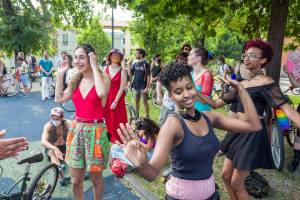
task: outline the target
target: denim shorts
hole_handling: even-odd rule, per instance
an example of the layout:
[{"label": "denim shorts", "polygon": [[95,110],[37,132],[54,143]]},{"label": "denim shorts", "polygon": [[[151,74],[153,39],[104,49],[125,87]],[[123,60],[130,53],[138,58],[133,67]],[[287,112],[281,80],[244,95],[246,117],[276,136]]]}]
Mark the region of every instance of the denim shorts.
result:
[{"label": "denim shorts", "polygon": [[29,78],[29,74],[27,73],[22,73],[21,76],[21,81],[24,86],[29,86],[30,84]]}]

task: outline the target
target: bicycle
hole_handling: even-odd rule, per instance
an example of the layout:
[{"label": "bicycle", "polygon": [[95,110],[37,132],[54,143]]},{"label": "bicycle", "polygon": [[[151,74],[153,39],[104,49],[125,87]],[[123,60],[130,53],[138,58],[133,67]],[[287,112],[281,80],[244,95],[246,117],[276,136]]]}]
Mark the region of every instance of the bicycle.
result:
[{"label": "bicycle", "polygon": [[154,106],[159,108],[160,107],[157,103],[156,100],[157,96],[156,87],[156,82],[152,82],[150,86],[150,88],[148,92],[148,97],[151,101]]},{"label": "bicycle", "polygon": [[[52,195],[57,183],[59,171],[58,166],[52,163],[48,165],[41,170],[35,177],[32,182],[28,188],[27,182],[31,180],[29,176],[31,172],[29,172],[31,164],[43,161],[44,158],[42,153],[39,153],[32,156],[23,159],[17,162],[18,166],[26,162],[25,170],[23,175],[16,183],[11,186],[9,190],[0,193],[0,199],[3,200],[47,200],[51,199]],[[20,191],[14,192],[12,191],[21,183],[21,187]],[[1,169],[2,173],[3,171],[2,167]]]},{"label": "bicycle", "polygon": [[6,74],[3,81],[2,86],[5,89],[0,91],[2,94],[6,94],[8,96],[13,96],[19,93],[20,89],[20,86],[18,82],[13,78],[12,74]]},{"label": "bicycle", "polygon": [[133,122],[131,121],[136,121],[138,118],[138,116],[133,106],[127,103],[125,103],[127,114],[127,118],[129,123]]},{"label": "bicycle", "polygon": [[60,103],[60,105],[65,111],[70,112],[75,112],[76,110],[76,109],[72,100],[73,99],[70,99],[62,103]]},{"label": "bicycle", "polygon": [[[272,157],[275,168],[279,171],[283,169],[284,165],[285,154],[284,141],[284,137],[286,137],[287,142],[290,147],[293,147],[295,139],[297,133],[297,129],[294,123],[287,118],[284,113],[281,109],[270,108],[268,113],[267,114],[267,122],[269,130],[269,136],[271,147]],[[293,86],[286,90],[287,91],[283,91],[283,93],[288,93],[286,92],[290,91],[294,94],[298,94],[292,90],[294,90]],[[294,108],[294,103],[290,101],[290,105]]]}]

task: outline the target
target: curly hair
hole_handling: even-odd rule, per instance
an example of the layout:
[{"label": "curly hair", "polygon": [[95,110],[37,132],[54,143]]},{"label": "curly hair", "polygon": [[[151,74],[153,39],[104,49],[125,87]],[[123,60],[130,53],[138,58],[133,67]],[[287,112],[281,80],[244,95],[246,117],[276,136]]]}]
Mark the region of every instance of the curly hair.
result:
[{"label": "curly hair", "polygon": [[263,67],[272,60],[272,59],[274,52],[272,47],[269,43],[264,41],[260,39],[253,39],[248,41],[245,46],[245,50],[247,50],[253,47],[260,49],[262,52],[262,57],[267,59],[267,61],[263,66]]},{"label": "curly hair", "polygon": [[[80,83],[83,78],[83,74],[79,72],[77,72],[77,74],[73,76],[68,85],[68,89],[69,88],[71,92],[75,91],[75,90],[79,85]],[[76,51],[78,49],[82,48],[88,56],[88,53],[92,52],[95,53],[95,51],[94,47],[93,47],[89,44],[82,44],[78,46],[75,50]]]},{"label": "curly hair", "polygon": [[175,82],[179,79],[182,79],[182,77],[187,76],[191,78],[192,79],[190,72],[191,72],[192,68],[192,67],[186,64],[180,63],[172,63],[166,66],[168,67],[159,75],[159,79],[163,86],[169,91],[170,91],[170,82]]},{"label": "curly hair", "polygon": [[142,118],[136,122],[136,126],[138,130],[143,130],[146,132],[144,133],[147,138],[151,138],[155,139],[156,138],[158,134],[160,129],[156,122],[149,118]]}]

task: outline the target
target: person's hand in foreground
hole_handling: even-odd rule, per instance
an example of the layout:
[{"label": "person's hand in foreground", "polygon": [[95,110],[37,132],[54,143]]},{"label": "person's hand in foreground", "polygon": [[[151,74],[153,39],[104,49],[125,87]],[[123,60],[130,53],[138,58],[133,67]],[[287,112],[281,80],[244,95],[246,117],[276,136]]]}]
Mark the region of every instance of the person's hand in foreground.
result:
[{"label": "person's hand in foreground", "polygon": [[0,131],[0,161],[1,160],[5,159],[10,157],[17,156],[19,152],[23,151],[28,149],[28,145],[29,143],[25,137],[11,138],[5,139],[1,139],[6,133],[6,131],[5,129]]},{"label": "person's hand in foreground", "polygon": [[117,140],[117,142],[122,149],[123,151],[125,156],[137,167],[141,167],[145,164],[147,163],[147,150],[141,144],[137,134],[133,129],[132,126],[127,123],[126,126],[122,123],[121,122],[120,127],[117,131],[121,139],[123,144],[121,144]]}]

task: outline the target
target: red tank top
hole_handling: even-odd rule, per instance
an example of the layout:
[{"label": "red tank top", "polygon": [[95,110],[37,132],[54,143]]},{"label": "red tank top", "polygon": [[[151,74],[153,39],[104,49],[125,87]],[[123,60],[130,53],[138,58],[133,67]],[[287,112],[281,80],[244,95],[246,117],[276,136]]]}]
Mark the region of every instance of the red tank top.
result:
[{"label": "red tank top", "polygon": [[74,104],[76,109],[76,117],[89,120],[99,120],[104,118],[105,110],[102,105],[101,99],[98,97],[96,91],[95,86],[92,87],[85,98],[83,98],[83,97],[78,86],[73,93],[72,98]]}]

